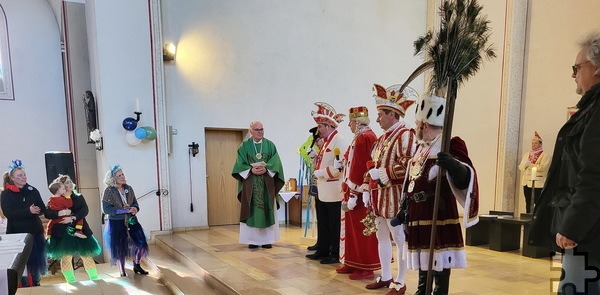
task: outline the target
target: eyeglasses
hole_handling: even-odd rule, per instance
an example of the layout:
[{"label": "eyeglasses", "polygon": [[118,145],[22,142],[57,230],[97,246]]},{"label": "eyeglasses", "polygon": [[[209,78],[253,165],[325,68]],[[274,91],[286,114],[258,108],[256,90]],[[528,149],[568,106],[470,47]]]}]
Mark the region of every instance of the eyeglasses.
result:
[{"label": "eyeglasses", "polygon": [[260,129],[252,129],[253,131],[258,132],[264,132],[264,129],[262,128]]},{"label": "eyeglasses", "polygon": [[573,75],[576,75],[577,74],[579,69],[582,65],[590,62],[589,59],[588,61],[573,65],[572,67],[573,73]]}]

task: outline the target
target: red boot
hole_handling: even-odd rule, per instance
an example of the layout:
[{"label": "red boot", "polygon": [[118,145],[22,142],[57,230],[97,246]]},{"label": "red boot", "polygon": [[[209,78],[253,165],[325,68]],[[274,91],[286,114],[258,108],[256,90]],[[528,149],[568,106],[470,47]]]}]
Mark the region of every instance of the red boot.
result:
[{"label": "red boot", "polygon": [[359,270],[357,270],[355,271],[349,275],[349,279],[354,280],[358,280],[367,279],[371,280],[374,278],[374,274],[373,271]]},{"label": "red boot", "polygon": [[355,270],[355,269],[344,264],[342,267],[336,269],[336,272],[342,274],[350,274],[354,272]]}]

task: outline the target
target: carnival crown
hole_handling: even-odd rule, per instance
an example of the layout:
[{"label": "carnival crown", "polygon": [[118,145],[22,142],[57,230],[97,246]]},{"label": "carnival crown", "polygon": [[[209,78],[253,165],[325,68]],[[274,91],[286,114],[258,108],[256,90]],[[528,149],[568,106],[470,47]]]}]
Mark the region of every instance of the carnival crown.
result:
[{"label": "carnival crown", "polygon": [[541,137],[536,130],[535,132],[534,130],[534,139],[536,139],[540,142],[542,142],[542,138]]},{"label": "carnival crown", "polygon": [[337,128],[338,124],[342,122],[345,116],[344,114],[336,114],[335,109],[330,105],[326,103],[322,102],[316,102],[315,104],[317,107],[317,111],[312,111],[311,114],[313,118],[317,124],[327,124]]},{"label": "carnival crown", "polygon": [[357,107],[353,107],[349,109],[349,117],[350,119],[354,119],[360,117],[368,117],[368,111],[367,107],[363,106],[359,106]]},{"label": "carnival crown", "polygon": [[383,110],[387,109],[400,114],[403,118],[405,116],[407,108],[411,106],[415,101],[413,100],[409,100],[409,98],[415,99],[419,97],[418,93],[413,89],[407,86],[403,90],[402,92],[399,91],[402,86],[402,84],[393,85],[387,88],[377,84],[374,84],[373,90],[376,91],[374,95],[376,102],[378,110]]},{"label": "carnival crown", "polygon": [[433,126],[443,127],[444,123],[446,100],[445,98],[436,96],[432,94],[429,94],[424,97],[419,99],[417,103],[415,117],[416,121],[419,121],[427,123]]}]

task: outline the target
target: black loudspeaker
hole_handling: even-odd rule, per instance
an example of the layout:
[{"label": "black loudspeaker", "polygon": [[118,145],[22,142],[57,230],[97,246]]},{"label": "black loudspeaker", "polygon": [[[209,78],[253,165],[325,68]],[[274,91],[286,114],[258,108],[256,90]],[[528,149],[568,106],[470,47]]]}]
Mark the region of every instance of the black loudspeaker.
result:
[{"label": "black loudspeaker", "polygon": [[45,152],[45,159],[47,179],[48,185],[61,174],[65,175],[69,175],[75,184],[76,183],[75,172],[74,160],[72,152]]}]

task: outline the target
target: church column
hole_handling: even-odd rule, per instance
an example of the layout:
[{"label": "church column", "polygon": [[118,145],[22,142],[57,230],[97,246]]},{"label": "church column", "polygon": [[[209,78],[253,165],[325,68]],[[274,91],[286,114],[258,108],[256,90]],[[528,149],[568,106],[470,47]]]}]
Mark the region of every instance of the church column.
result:
[{"label": "church column", "polygon": [[170,188],[169,179],[169,171],[168,160],[170,131],[167,129],[166,102],[164,80],[163,47],[161,9],[161,0],[150,0],[151,23],[152,27],[150,38],[153,40],[153,59],[154,91],[156,115],[158,155],[159,176],[161,187],[166,189],[160,192],[161,227],[163,231],[168,231],[172,230],[171,206],[171,202],[168,189]]},{"label": "church column", "polygon": [[504,31],[505,41],[502,49],[503,63],[499,126],[495,198],[494,207],[504,211],[515,211],[517,181],[519,174],[517,169],[519,158],[519,140],[521,117],[521,110],[523,95],[523,84],[525,49],[525,44],[527,32],[527,17],[529,5],[529,1],[507,0],[506,5],[506,14]]}]

